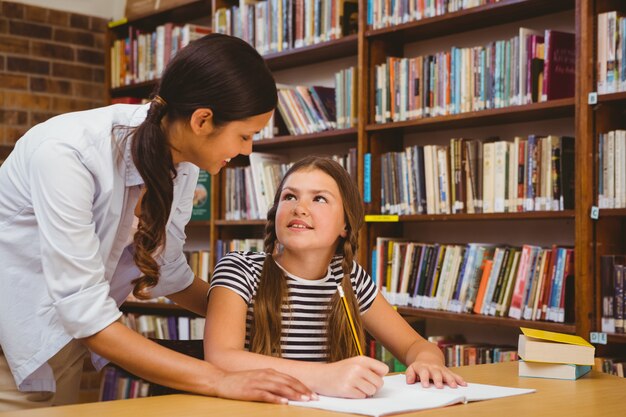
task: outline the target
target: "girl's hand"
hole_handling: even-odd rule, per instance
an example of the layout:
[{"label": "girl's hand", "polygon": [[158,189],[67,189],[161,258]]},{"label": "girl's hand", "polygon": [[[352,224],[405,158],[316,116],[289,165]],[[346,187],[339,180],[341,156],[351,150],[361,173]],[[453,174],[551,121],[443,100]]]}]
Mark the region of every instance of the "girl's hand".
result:
[{"label": "girl's hand", "polygon": [[317,395],[302,383],[298,380],[290,376],[271,369],[264,369],[260,370],[256,370],[236,372],[227,372],[219,380],[216,390],[216,396],[223,398],[251,401],[256,401],[282,404],[286,404],[288,400],[303,401],[308,401],[311,399],[317,399]]},{"label": "girl's hand", "polygon": [[389,370],[387,365],[381,362],[366,356],[358,356],[332,363],[324,364],[319,368],[319,372],[314,389],[320,394],[329,396],[351,398],[364,398],[374,395],[383,385],[383,381],[382,377],[387,374]]},{"label": "girl's hand", "polygon": [[419,380],[423,387],[429,387],[431,379],[437,388],[443,388],[444,383],[455,389],[458,385],[463,386],[467,385],[463,378],[453,372],[443,365],[420,361],[415,361],[406,369],[406,380],[407,384],[413,384]]}]

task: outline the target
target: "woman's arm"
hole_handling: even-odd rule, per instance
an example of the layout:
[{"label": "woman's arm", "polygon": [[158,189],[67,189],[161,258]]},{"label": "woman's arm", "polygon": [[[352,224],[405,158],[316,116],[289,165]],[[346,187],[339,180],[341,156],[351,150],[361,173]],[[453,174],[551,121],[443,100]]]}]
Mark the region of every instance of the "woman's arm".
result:
[{"label": "woman's arm", "polygon": [[82,339],[83,343],[92,351],[108,359],[141,378],[176,389],[204,395],[244,400],[285,403],[287,399],[296,400],[309,399],[313,393],[299,381],[292,377],[268,369],[248,372],[226,372],[204,361],[190,357],[163,347],[145,338],[118,322],[114,322],[103,330],[89,337]]},{"label": "woman's arm", "polygon": [[392,352],[394,356],[401,360],[407,367],[406,377],[409,384],[420,380],[423,386],[428,386],[431,379],[437,387],[442,387],[444,382],[452,387],[465,384],[462,378],[446,368],[443,355],[437,346],[427,341],[414,330],[393,308],[379,292],[370,308],[362,317],[365,327],[370,334]]},{"label": "woman's arm", "polygon": [[190,285],[182,291],[166,296],[171,300],[182,307],[199,315],[204,316],[207,310],[207,296],[209,288],[209,284],[196,276]]},{"label": "woman's arm", "polygon": [[205,358],[216,365],[229,370],[240,370],[261,368],[271,368],[296,378],[316,392],[324,395],[361,398],[374,394],[382,385],[382,376],[388,372],[388,368],[385,364],[364,356],[357,357],[329,364],[299,361],[267,356],[249,352],[244,350],[246,331],[246,303],[238,294],[224,287],[215,287],[211,290],[208,306],[205,334]]}]

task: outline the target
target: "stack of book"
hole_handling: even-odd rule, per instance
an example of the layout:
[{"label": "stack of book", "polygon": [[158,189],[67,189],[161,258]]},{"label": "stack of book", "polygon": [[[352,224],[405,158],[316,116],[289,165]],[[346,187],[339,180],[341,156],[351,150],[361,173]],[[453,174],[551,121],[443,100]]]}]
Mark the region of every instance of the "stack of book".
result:
[{"label": "stack of book", "polygon": [[519,365],[519,376],[526,377],[531,377],[575,380],[588,373],[594,363],[595,348],[582,338],[578,336],[520,327],[523,333],[519,337],[518,353],[520,358]]}]

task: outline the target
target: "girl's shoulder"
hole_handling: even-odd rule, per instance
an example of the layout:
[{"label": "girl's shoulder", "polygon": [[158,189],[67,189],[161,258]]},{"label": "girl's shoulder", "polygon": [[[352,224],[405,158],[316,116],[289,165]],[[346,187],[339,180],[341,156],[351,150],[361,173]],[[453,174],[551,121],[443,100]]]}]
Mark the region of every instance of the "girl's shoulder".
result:
[{"label": "girl's shoulder", "polygon": [[244,265],[252,269],[257,269],[262,268],[264,262],[266,257],[266,253],[262,252],[255,252],[247,251],[249,252],[239,251],[232,251],[223,256],[218,262],[217,266],[220,266],[220,264],[230,264],[234,263],[242,266]]},{"label": "girl's shoulder", "polygon": [[[334,275],[343,275],[342,268],[343,259],[344,259],[342,255],[337,255],[332,258],[330,265],[331,270],[332,270]],[[351,269],[351,277],[359,276],[363,274],[367,274],[364,268],[355,260],[353,259]]]}]

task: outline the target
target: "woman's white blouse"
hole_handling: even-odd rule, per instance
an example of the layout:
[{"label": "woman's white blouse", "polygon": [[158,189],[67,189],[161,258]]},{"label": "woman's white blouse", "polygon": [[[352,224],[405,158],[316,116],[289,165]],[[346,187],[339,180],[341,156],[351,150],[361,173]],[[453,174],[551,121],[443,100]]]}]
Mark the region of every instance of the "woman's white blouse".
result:
[{"label": "woman's white blouse", "polygon": [[[133,261],[133,248],[127,242],[143,181],[132,161],[129,140],[122,142],[123,133],[111,131],[115,125],[136,126],[146,118],[147,105],[115,105],[107,107],[57,116],[32,128],[19,140],[10,156],[0,168],[0,344],[21,391],[55,391],[54,379],[46,361],[72,339],[92,336],[121,317],[119,306],[133,289],[131,281],[141,275]],[[193,276],[183,253],[184,229],[191,216],[193,194],[199,169],[190,163],[180,163],[174,183],[174,198],[168,223],[165,249],[157,258],[161,271],[159,283],[150,293],[156,297],[181,291],[191,284]],[[99,368],[107,362],[94,357],[94,364]]]}]

